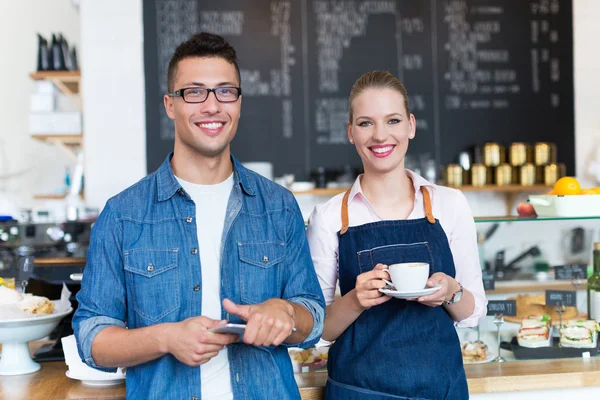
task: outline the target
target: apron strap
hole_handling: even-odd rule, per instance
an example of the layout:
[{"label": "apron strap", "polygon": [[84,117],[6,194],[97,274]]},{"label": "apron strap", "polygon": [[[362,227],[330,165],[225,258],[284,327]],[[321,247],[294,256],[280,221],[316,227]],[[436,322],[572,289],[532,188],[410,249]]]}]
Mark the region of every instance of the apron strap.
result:
[{"label": "apron strap", "polygon": [[[351,189],[350,187],[345,193],[344,197],[343,197],[341,210],[342,226],[340,231],[340,235],[346,233],[349,227],[348,206],[348,200]],[[423,197],[425,213],[426,218],[429,223],[434,224],[436,222],[432,212],[432,206],[430,197],[429,192],[425,186],[421,186],[421,190]]]},{"label": "apron strap", "polygon": [[351,189],[350,187],[345,193],[345,194],[342,201],[341,216],[342,220],[342,226],[340,231],[340,235],[342,235],[347,231],[349,226],[348,209],[348,200]]},{"label": "apron strap", "polygon": [[432,212],[431,198],[430,197],[429,192],[425,186],[421,186],[421,190],[423,197],[425,213],[426,218],[430,224],[435,224],[435,219]]}]

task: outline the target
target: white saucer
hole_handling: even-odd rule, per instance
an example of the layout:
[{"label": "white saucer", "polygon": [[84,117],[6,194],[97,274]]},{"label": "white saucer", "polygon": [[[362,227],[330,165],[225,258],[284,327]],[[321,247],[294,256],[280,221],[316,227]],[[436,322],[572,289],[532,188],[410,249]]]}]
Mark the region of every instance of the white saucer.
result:
[{"label": "white saucer", "polygon": [[488,353],[486,359],[478,361],[474,361],[466,362],[463,361],[464,365],[476,364],[480,364],[492,362],[496,357],[496,355],[494,354]]},{"label": "white saucer", "polygon": [[416,291],[398,291],[390,289],[389,286],[384,287],[379,289],[380,292],[395,298],[404,299],[409,299],[416,298],[434,293],[443,286],[439,284],[435,286]]},{"label": "white saucer", "polygon": [[74,376],[68,369],[65,374],[71,379],[80,380],[83,384],[91,386],[111,386],[120,384],[125,382],[125,376],[108,379],[87,378]]}]

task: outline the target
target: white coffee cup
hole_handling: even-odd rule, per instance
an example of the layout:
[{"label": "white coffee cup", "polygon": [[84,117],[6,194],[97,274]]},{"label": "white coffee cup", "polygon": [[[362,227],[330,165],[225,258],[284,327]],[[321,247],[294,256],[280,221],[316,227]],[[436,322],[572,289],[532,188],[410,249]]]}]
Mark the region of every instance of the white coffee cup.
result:
[{"label": "white coffee cup", "polygon": [[429,264],[420,262],[412,262],[408,263],[399,263],[390,265],[389,267],[382,270],[388,272],[391,278],[391,282],[384,279],[387,284],[395,287],[397,291],[417,291],[425,289],[429,274]]}]

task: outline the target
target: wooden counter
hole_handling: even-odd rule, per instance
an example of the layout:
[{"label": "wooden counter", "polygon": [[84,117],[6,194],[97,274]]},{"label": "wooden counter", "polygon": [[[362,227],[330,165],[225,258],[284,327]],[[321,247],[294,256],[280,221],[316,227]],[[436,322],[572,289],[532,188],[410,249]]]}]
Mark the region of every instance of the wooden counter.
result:
[{"label": "wooden counter", "polygon": [[[579,359],[543,360],[482,364],[465,366],[468,380],[470,394],[536,390],[547,390],[563,388],[578,388],[600,386],[600,359],[592,358],[587,360]],[[44,362],[40,371],[32,374],[16,376],[0,376],[0,398],[8,400],[25,399],[29,400],[100,399],[125,399],[125,384],[98,388],[84,385],[79,381],[70,379],[65,376],[67,366],[62,362]],[[327,377],[326,372],[311,372],[295,375],[303,399],[315,400],[323,398],[323,390]]]}]

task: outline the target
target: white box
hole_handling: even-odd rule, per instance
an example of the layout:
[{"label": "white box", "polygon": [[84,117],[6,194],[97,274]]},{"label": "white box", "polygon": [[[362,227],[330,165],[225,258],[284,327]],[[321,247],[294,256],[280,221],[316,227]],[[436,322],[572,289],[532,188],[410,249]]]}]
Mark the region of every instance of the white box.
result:
[{"label": "white box", "polygon": [[533,206],[538,217],[583,217],[600,216],[600,195],[571,195],[567,196],[547,195],[530,195],[528,200]]},{"label": "white box", "polygon": [[50,112],[48,113],[31,113],[29,117],[29,129],[31,134],[47,134],[70,135],[79,135],[82,131],[82,118],[80,112]]},{"label": "white box", "polygon": [[35,92],[38,93],[57,93],[58,91],[55,85],[50,81],[46,81],[40,80],[42,81],[36,81],[35,84]]},{"label": "white box", "polygon": [[55,93],[32,93],[31,96],[31,112],[35,113],[42,112],[51,112],[56,110],[57,99]]}]

